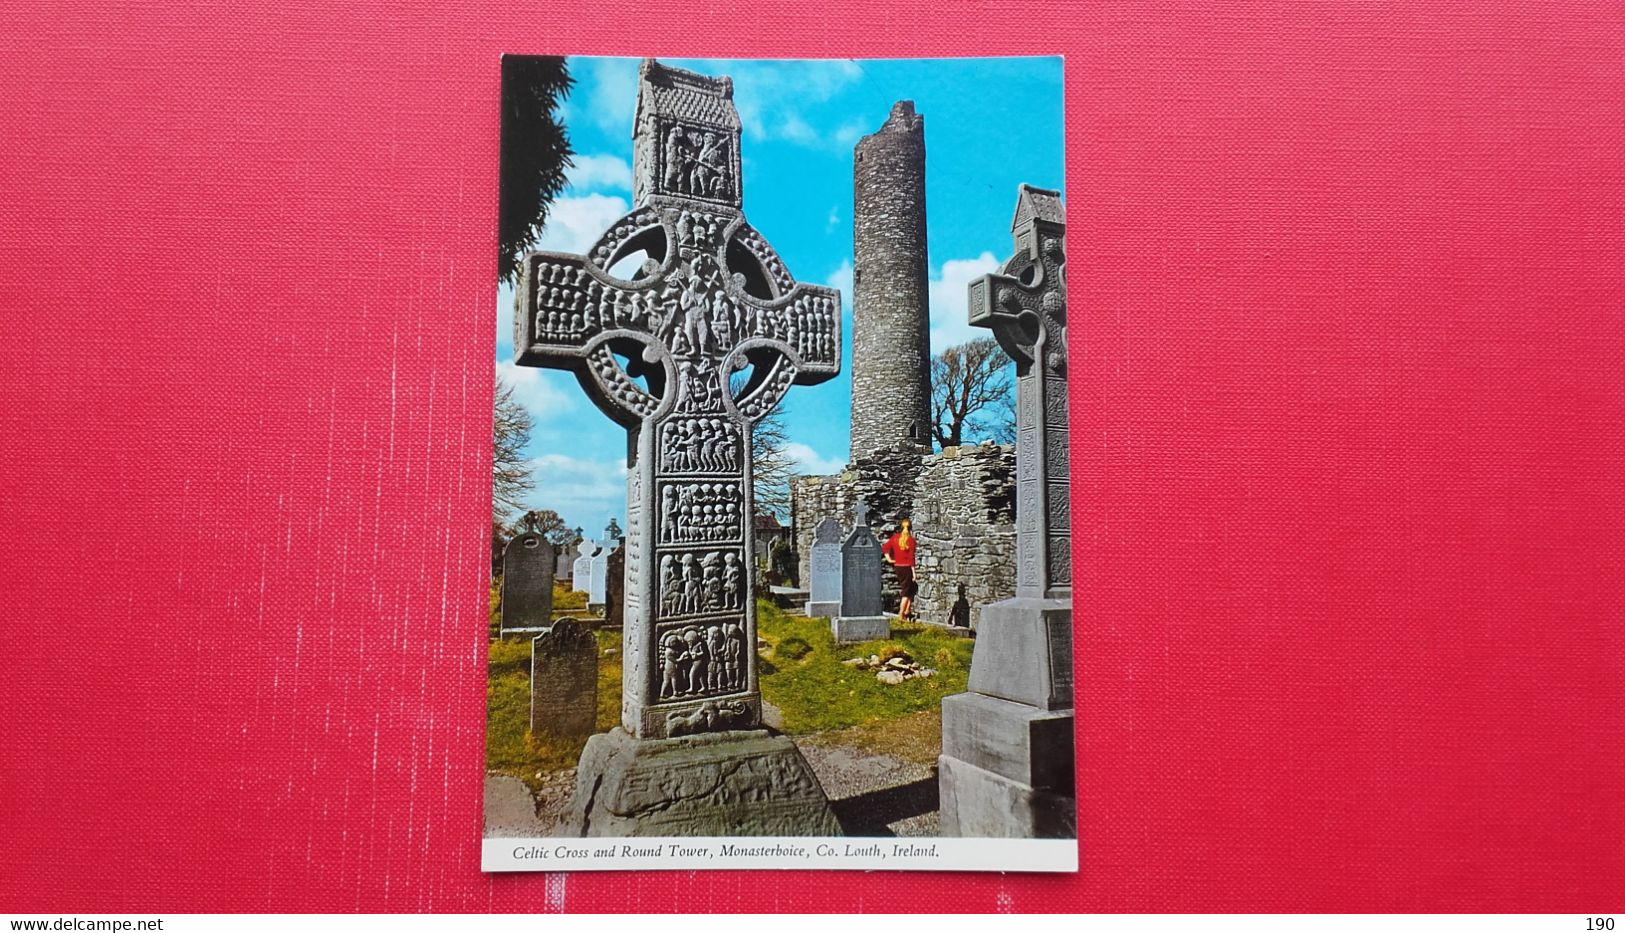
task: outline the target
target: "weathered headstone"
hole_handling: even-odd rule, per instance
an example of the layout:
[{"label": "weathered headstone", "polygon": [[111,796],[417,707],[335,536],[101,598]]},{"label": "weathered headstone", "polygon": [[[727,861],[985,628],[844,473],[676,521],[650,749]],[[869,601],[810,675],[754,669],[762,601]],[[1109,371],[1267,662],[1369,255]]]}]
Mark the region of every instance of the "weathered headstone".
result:
[{"label": "weathered headstone", "polygon": [[810,617],[835,617],[841,614],[842,588],[842,532],[839,521],[832,517],[825,517],[816,527],[810,551],[808,590],[810,598],[805,607],[805,614]]},{"label": "weathered headstone", "polygon": [[504,632],[545,627],[550,623],[553,599],[554,547],[540,532],[524,531],[514,536],[504,548],[502,558],[502,578],[500,598],[500,628]]},{"label": "weathered headstone", "polygon": [[840,612],[830,620],[836,644],[852,644],[889,637],[890,623],[884,612],[882,599],[881,546],[868,524],[868,505],[860,500],[855,508],[855,526],[841,547],[842,566],[841,581],[842,594]]},{"label": "weathered headstone", "polygon": [[613,547],[613,542],[604,544],[592,557],[589,566],[588,599],[589,608],[595,612],[601,612],[606,599],[608,566]]},{"label": "weathered headstone", "polygon": [[1064,213],[1058,192],[1021,185],[1012,228],[1017,249],[1001,270],[969,284],[970,323],[990,328],[1017,368],[1017,596],[983,607],[967,692],[944,698],[939,778],[941,831],[946,836],[1074,837],[1076,830],[1073,748],[1072,631]]},{"label": "weathered headstone", "polygon": [[590,572],[593,556],[597,553],[601,546],[595,542],[588,540],[583,540],[579,545],[579,555],[574,563],[572,570],[572,592],[588,592],[590,588],[591,576]]},{"label": "weathered headstone", "polygon": [[567,547],[560,549],[556,564],[555,581],[570,581],[573,577],[574,563],[580,555],[577,544],[572,544]]},{"label": "weathered headstone", "polygon": [[533,733],[579,739],[594,732],[596,717],[598,648],[592,633],[575,620],[563,619],[532,639],[530,728]]},{"label": "weathered headstone", "polygon": [[[742,216],[740,126],[729,78],[712,78],[646,61],[641,66],[633,139],[634,206],[583,255],[541,252],[526,257],[515,322],[517,363],[573,371],[598,408],[629,430],[622,727],[590,738],[579,765],[573,819],[581,835],[833,835],[840,831],[818,782],[790,739],[760,730],[761,702],[757,679],[755,592],[747,555],[752,554],[751,424],[772,410],[792,385],[823,382],[840,371],[839,292],[795,282],[771,246]],[[606,271],[640,252],[648,258],[625,279]]]}]

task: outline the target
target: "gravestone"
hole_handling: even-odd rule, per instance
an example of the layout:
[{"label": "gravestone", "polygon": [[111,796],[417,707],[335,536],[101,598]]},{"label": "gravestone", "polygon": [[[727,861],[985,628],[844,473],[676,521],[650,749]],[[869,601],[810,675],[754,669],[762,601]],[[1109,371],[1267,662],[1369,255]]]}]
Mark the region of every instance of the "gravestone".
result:
[{"label": "gravestone", "polygon": [[624,623],[624,596],[625,546],[615,548],[610,554],[606,572],[605,584],[604,623],[607,627],[622,627]]},{"label": "gravestone", "polygon": [[500,630],[505,632],[546,627],[551,620],[555,558],[553,545],[540,533],[532,530],[522,532],[511,539],[503,549],[500,603]]},{"label": "gravestone", "polygon": [[589,609],[594,612],[602,612],[606,598],[608,567],[613,547],[613,543],[606,543],[591,557],[589,566],[588,595]]},{"label": "gravestone", "polygon": [[831,619],[831,628],[837,644],[851,644],[890,637],[890,623],[883,611],[881,567],[881,546],[868,525],[868,505],[860,499],[855,508],[855,526],[841,547],[842,566],[841,583],[842,598],[839,614]]},{"label": "gravestone", "polygon": [[580,556],[577,544],[572,544],[567,547],[559,550],[556,567],[555,580],[562,581],[572,581],[575,560]]},{"label": "gravestone", "polygon": [[575,620],[565,618],[532,639],[530,728],[533,734],[573,738],[580,738],[594,733],[597,707],[598,648],[592,633]]},{"label": "gravestone", "polygon": [[841,614],[842,588],[842,533],[840,524],[834,517],[826,517],[816,526],[813,542],[809,550],[809,600],[805,606],[805,614],[810,617],[835,617]]},{"label": "gravestone", "polygon": [[[539,251],[525,258],[515,323],[516,362],[572,371],[598,408],[629,431],[621,726],[589,740],[580,762],[572,819],[580,835],[833,835],[840,830],[818,781],[790,739],[763,730],[757,676],[755,591],[747,557],[753,552],[751,424],[774,409],[792,385],[822,383],[840,371],[839,292],[798,283],[742,212],[740,125],[729,78],[713,78],[644,60],[640,71],[633,137],[633,207],[583,255]],[[624,279],[606,271],[641,254]]]},{"label": "gravestone", "polygon": [[572,591],[577,592],[588,592],[590,588],[591,576],[590,570],[593,557],[601,547],[596,542],[585,540],[579,544],[579,555],[572,568]]},{"label": "gravestone", "polygon": [[1017,372],[1017,596],[982,608],[967,691],[943,699],[942,754],[939,759],[940,825],[944,836],[1073,838],[1076,834],[1073,741],[1072,633],[1064,211],[1058,192],[1021,185],[1012,228],[1017,249],[1001,270],[969,284],[969,322],[989,329],[1015,363]]}]

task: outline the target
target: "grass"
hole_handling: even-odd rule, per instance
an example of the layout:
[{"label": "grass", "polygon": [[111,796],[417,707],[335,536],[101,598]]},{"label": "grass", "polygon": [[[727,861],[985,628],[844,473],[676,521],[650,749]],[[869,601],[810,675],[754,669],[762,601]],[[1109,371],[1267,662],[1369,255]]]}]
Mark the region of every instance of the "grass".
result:
[{"label": "grass", "polygon": [[[966,690],[973,642],[924,625],[893,622],[892,638],[848,646],[836,646],[827,620],[790,615],[767,602],[759,602],[758,636],[768,643],[758,660],[762,696],[782,711],[784,732],[805,735],[843,730],[839,740],[908,759],[934,760],[939,730],[942,697]],[[586,740],[566,741],[528,734],[530,640],[491,641],[488,661],[486,770],[518,777],[535,791],[542,785],[539,776],[575,767]],[[595,631],[600,654],[596,730],[604,733],[619,723],[622,673],[620,631]],[[934,676],[885,686],[874,675],[839,663],[845,659],[875,655],[886,656],[905,651],[917,662],[938,671]],[[566,594],[555,591],[555,608],[570,609],[561,603]]]},{"label": "grass", "polygon": [[[759,603],[758,635],[770,644],[760,662],[760,686],[765,699],[782,710],[784,731],[799,735],[892,721],[923,712],[939,712],[942,697],[966,690],[973,642],[924,625],[893,622],[892,638],[848,646],[836,646],[827,620],[790,615],[766,602]],[[844,659],[874,655],[884,657],[904,650],[918,663],[937,670],[933,677],[912,679],[896,686],[878,682],[873,672],[860,671],[840,663]],[[804,654],[797,641],[811,647]]]},{"label": "grass", "polygon": [[[538,775],[576,767],[586,739],[564,740],[546,736],[538,737],[529,734],[530,678],[530,641],[526,639],[490,642],[488,658],[486,771],[512,775],[526,782],[534,792],[541,785]],[[619,722],[622,672],[620,632],[595,631],[600,654],[598,677],[596,732],[606,732]],[[602,652],[612,648],[616,653],[605,657]]]}]

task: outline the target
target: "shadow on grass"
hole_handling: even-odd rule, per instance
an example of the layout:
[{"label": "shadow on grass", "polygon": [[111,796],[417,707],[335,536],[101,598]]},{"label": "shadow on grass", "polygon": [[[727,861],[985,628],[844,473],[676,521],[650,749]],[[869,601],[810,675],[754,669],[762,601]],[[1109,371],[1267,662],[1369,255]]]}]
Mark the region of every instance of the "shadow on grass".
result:
[{"label": "shadow on grass", "polygon": [[845,834],[849,836],[870,837],[890,837],[896,835],[887,825],[898,821],[936,811],[940,806],[937,776],[933,773],[931,777],[903,785],[877,790],[831,802],[831,807]]}]

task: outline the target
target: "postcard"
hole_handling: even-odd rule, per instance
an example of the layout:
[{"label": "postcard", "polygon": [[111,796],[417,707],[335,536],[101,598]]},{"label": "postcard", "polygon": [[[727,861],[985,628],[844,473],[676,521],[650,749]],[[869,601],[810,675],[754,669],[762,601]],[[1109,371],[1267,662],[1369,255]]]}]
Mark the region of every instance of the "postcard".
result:
[{"label": "postcard", "polygon": [[1062,85],[1060,58],[732,61],[510,56],[503,58],[498,325],[495,377],[491,600],[483,867],[488,871],[743,868],[1076,871]]}]

